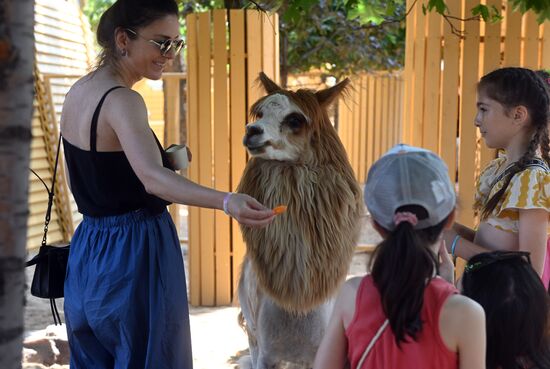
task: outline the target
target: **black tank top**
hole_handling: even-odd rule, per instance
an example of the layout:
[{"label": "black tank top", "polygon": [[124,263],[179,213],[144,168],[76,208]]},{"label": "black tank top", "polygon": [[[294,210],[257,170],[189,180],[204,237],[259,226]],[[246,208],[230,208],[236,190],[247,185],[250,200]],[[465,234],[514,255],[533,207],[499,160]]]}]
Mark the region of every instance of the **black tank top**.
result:
[{"label": "black tank top", "polygon": [[[93,115],[90,132],[90,151],[83,150],[75,146],[63,138],[64,150],[72,192],[80,213],[88,216],[95,217],[118,215],[140,209],[146,209],[155,214],[162,212],[170,203],[156,196],[147,193],[143,185],[136,175],[123,151],[107,152],[98,152],[96,149],[98,117],[103,103],[106,97],[111,91],[124,87],[118,86],[110,89],[103,95]],[[162,158],[163,166],[171,169],[167,156],[153,131]]]}]

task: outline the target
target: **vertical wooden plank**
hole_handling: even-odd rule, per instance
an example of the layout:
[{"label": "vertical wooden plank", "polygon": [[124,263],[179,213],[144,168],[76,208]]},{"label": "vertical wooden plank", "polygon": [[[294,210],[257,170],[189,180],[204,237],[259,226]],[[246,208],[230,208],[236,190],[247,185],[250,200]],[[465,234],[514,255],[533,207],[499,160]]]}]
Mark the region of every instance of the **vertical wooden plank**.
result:
[{"label": "vertical wooden plank", "polygon": [[[261,15],[262,37],[263,54],[262,63],[262,69],[271,79],[275,80],[275,66],[278,65],[275,58],[275,26],[272,22],[273,16],[262,12]],[[275,82],[279,82],[278,80]]]},{"label": "vertical wooden plank", "polygon": [[398,123],[399,121],[399,127],[396,139],[396,143],[400,143],[403,142],[403,138],[405,126],[404,117],[405,90],[405,82],[402,74],[400,74],[399,79],[399,118]]},{"label": "vertical wooden plank", "polygon": [[365,73],[361,74],[360,85],[360,137],[359,166],[359,174],[358,178],[360,183],[363,183],[365,181],[366,169],[366,159],[367,134],[368,136],[367,129],[367,77]]},{"label": "vertical wooden plank", "polygon": [[512,5],[510,2],[506,2],[505,23],[506,21],[504,45],[504,66],[519,66],[521,61],[521,31],[522,17],[520,12],[512,10]]},{"label": "vertical wooden plank", "polygon": [[347,150],[351,166],[355,174],[354,163],[354,156],[353,127],[354,129],[353,115],[356,108],[357,103],[356,98],[356,86],[355,81],[352,81],[354,89],[350,94],[349,109],[346,114],[346,132],[345,130],[347,145],[346,151]]},{"label": "vertical wooden plank", "polygon": [[[485,28],[483,56],[483,67],[482,76],[500,67],[500,58],[496,56],[500,55],[501,35],[500,36],[501,28],[500,24],[496,24],[486,23]],[[492,160],[496,157],[496,150],[489,148],[484,144],[482,143],[480,151],[480,167],[483,168]],[[498,8],[501,6],[501,0],[487,0],[487,6],[494,6]]]},{"label": "vertical wooden plank", "polygon": [[415,107],[414,100],[415,72],[415,56],[417,51],[415,48],[415,40],[417,31],[416,24],[417,13],[418,13],[416,6],[412,6],[416,3],[414,0],[407,0],[406,3],[407,9],[411,9],[410,13],[406,18],[406,39],[405,52],[404,83],[403,126],[403,131],[401,141],[407,143],[412,143],[412,119]]},{"label": "vertical wooden plank", "polygon": [[423,147],[439,154],[438,139],[439,134],[438,127],[440,88],[441,60],[441,40],[442,18],[440,15],[434,12],[430,12],[427,19],[426,56],[425,64],[426,66],[424,98],[424,112],[422,120],[422,139]]},{"label": "vertical wooden plank", "polygon": [[368,74],[367,77],[367,138],[367,144],[366,148],[367,154],[367,175],[369,169],[372,165],[374,161],[375,146],[374,142],[375,130],[376,121],[375,123],[375,82],[372,74]]},{"label": "vertical wooden plank", "polygon": [[546,69],[550,69],[550,21],[546,21],[543,25],[543,37],[541,41],[542,43],[542,47],[541,68]]},{"label": "vertical wooden plank", "polygon": [[360,134],[360,106],[361,84],[360,78],[356,78],[354,82],[355,82],[354,98],[353,113],[352,122],[353,126],[352,135],[352,142],[353,158],[352,163],[356,178],[358,178],[359,174],[359,156]]},{"label": "vertical wooden plank", "polygon": [[[180,142],[180,103],[179,105],[180,97],[179,79],[175,78],[163,79],[163,83],[166,84],[166,102],[167,106],[166,111],[165,130],[168,144],[179,144]],[[179,224],[179,204],[175,204],[169,205],[169,211],[175,224]]]},{"label": "vertical wooden plank", "polygon": [[246,38],[247,42],[246,46],[247,64],[247,111],[249,111],[253,103],[257,101],[263,94],[263,91],[260,84],[256,84],[255,82],[262,70],[262,43],[263,39],[262,30],[262,24],[261,13],[256,10],[245,10],[246,20]]},{"label": "vertical wooden plank", "polygon": [[382,81],[378,75],[374,75],[375,85],[375,98],[374,102],[375,106],[374,131],[374,152],[373,161],[377,161],[382,152],[381,141],[381,133],[383,129],[382,114]]},{"label": "vertical wooden plank", "polygon": [[388,97],[388,140],[387,147],[389,148],[395,146],[395,141],[396,121],[395,116],[396,118],[396,99],[395,77],[392,73],[388,77],[389,84]]},{"label": "vertical wooden plank", "polygon": [[280,71],[279,62],[280,58],[279,41],[279,17],[277,13],[274,13],[271,17],[272,22],[275,26],[274,31],[275,31],[274,36],[275,38],[274,43],[275,47],[274,49],[275,71],[275,81],[280,84]]},{"label": "vertical wooden plank", "polygon": [[[231,189],[235,192],[246,164],[246,152],[242,145],[242,138],[245,132],[246,114],[246,103],[245,98],[246,94],[245,57],[245,21],[244,10],[229,10],[230,18],[230,61],[231,65],[230,76],[230,109],[231,155]],[[233,291],[234,293],[238,284],[241,263],[244,255],[245,247],[237,221],[232,220],[232,269]]]},{"label": "vertical wooden plank", "polygon": [[[462,81],[462,88],[460,110],[460,140],[458,168],[459,190],[459,196],[461,200],[461,204],[458,214],[458,222],[470,227],[474,227],[474,215],[472,207],[474,198],[475,184],[476,162],[477,134],[473,122],[476,112],[476,86],[479,76],[479,46],[480,42],[478,22],[465,22],[464,29],[466,35],[463,44],[463,56],[461,69]],[[477,0],[466,0],[463,9],[463,16],[467,15],[470,9],[477,5]]]},{"label": "vertical wooden plank", "polygon": [[536,20],[537,16],[532,11],[526,12],[523,17],[523,39],[522,50],[522,66],[527,68],[534,69],[538,69],[538,61],[539,57],[538,50],[538,42],[539,28],[538,24]]},{"label": "vertical wooden plank", "polygon": [[414,101],[411,103],[414,105],[414,109],[412,123],[412,143],[416,146],[423,146],[424,116],[423,107],[424,109],[424,86],[426,75],[425,55],[426,49],[426,16],[422,12],[422,5],[420,2],[416,4],[417,19],[416,20],[415,57],[414,66],[415,80],[413,92],[414,96]]},{"label": "vertical wooden plank", "polygon": [[[199,114],[199,152],[198,162],[200,167],[199,184],[209,187],[213,187],[212,178],[212,128],[211,75],[211,12],[206,12],[198,14],[198,42],[200,46],[198,52]],[[215,290],[214,227],[214,209],[199,208],[200,220],[201,278],[201,305],[210,306],[215,305]]]},{"label": "vertical wooden plank", "polygon": [[349,130],[350,128],[349,117],[351,113],[351,107],[353,103],[353,96],[351,92],[347,99],[342,99],[342,109],[340,110],[338,130],[349,160],[351,161],[351,154],[349,138],[350,137]]},{"label": "vertical wooden plank", "polygon": [[382,92],[381,96],[382,101],[381,110],[381,131],[380,156],[388,150],[387,144],[387,140],[389,127],[388,113],[389,109],[389,79],[387,75],[380,75],[379,78],[381,79],[382,87]]},{"label": "vertical wooden plank", "polygon": [[[200,226],[199,209],[196,207],[189,207],[188,225],[189,229],[189,247],[188,251],[189,265],[189,270],[190,304],[196,306],[201,304],[201,292],[200,277],[201,273],[200,250]],[[198,103],[199,99],[198,92],[198,82],[196,77],[188,78],[187,99],[187,115],[188,135],[187,139],[188,145],[197,151],[199,147],[198,129],[199,113]],[[186,17],[187,25],[187,72],[189,76],[196,76],[198,73],[198,65],[197,19],[197,14],[191,14]],[[188,172],[189,179],[195,182],[199,182],[199,165],[195,159],[189,167]]]},{"label": "vertical wooden plank", "polygon": [[[442,158],[447,164],[451,180],[454,184],[456,178],[457,158],[457,139],[459,91],[459,77],[460,51],[459,38],[453,34],[449,25],[444,23],[444,48],[443,53],[444,69],[442,75],[442,89],[439,140],[440,154]],[[450,14],[461,14],[461,1],[453,1],[448,3]]]},{"label": "vertical wooden plank", "polygon": [[[230,174],[229,159],[230,155],[229,140],[229,115],[227,63],[228,59],[226,40],[226,10],[217,9],[213,11],[214,30],[213,37],[214,85],[213,97],[214,101],[213,117],[214,131],[214,174],[216,190],[230,192]],[[219,211],[215,213],[215,260],[216,266],[215,275],[216,297],[215,301],[216,305],[227,305],[231,303],[232,299],[231,277],[230,220],[223,212]]]}]

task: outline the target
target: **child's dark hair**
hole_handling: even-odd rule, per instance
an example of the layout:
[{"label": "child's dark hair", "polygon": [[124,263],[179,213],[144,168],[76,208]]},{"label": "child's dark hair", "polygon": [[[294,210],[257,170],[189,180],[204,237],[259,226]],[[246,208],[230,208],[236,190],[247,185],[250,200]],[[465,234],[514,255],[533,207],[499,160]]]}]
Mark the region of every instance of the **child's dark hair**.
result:
[{"label": "child's dark hair", "polygon": [[[507,253],[492,252],[479,254],[470,259],[462,278],[463,294],[478,302],[485,309],[486,319],[487,343],[487,353],[486,357],[487,369],[525,369],[525,362],[530,363],[529,368],[537,369],[550,368],[550,343],[548,333],[549,296],[538,275],[526,259],[520,256],[498,260],[501,254]],[[467,271],[469,266],[473,266],[472,271]]]},{"label": "child's dark hair", "polygon": [[[173,0],[118,0],[102,14],[96,32],[98,44],[101,46],[102,50],[98,57],[97,68],[117,61],[120,57],[116,47],[115,36],[115,32],[117,28],[128,29],[135,31],[148,25],[168,15],[174,15],[178,16],[178,4]],[[127,31],[128,38],[136,39],[137,35]]]},{"label": "child's dark hair", "polygon": [[[436,242],[442,231],[448,219],[448,217],[437,225],[419,230],[413,229],[413,225],[408,222],[400,222],[393,231],[388,231],[387,237],[378,245],[371,260],[372,278],[381,296],[382,306],[396,339],[397,345],[408,340],[408,336],[416,340],[418,334],[423,329],[420,314],[423,305],[424,291],[427,283],[438,271],[438,258],[428,247]],[[413,212],[419,220],[428,218],[428,213],[424,207],[416,205],[409,205],[398,208],[396,212]]]},{"label": "child's dark hair", "polygon": [[490,98],[498,102],[508,110],[518,106],[523,106],[528,110],[531,125],[534,129],[534,134],[526,151],[516,163],[510,172],[505,178],[503,187],[484,204],[482,211],[481,218],[486,219],[492,212],[500,201],[514,175],[524,170],[539,148],[545,162],[550,166],[550,141],[548,129],[550,101],[546,82],[535,72],[529,69],[514,67],[498,69],[482,77],[478,85],[478,91],[482,91]]}]

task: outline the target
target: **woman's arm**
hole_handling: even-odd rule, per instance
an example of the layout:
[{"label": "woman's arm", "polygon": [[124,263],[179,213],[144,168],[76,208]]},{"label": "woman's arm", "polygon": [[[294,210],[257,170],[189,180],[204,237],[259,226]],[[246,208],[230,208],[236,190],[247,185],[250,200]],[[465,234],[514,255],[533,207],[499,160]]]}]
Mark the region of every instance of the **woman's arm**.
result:
[{"label": "woman's arm", "polygon": [[[112,96],[106,100],[102,113],[106,113],[106,120],[113,129],[128,160],[137,176],[143,184],[147,192],[169,201],[194,206],[218,209],[223,209],[223,201],[226,193],[199,185],[163,167],[161,155],[147,121],[147,111],[143,99],[137,92],[127,89],[120,89],[112,92]],[[231,215],[244,224],[258,226],[265,225],[272,221],[274,215],[272,210],[266,208],[251,197],[241,194],[235,194],[229,198],[228,208]]]},{"label": "woman's arm", "polygon": [[519,251],[529,251],[532,265],[539,275],[542,276],[547,247],[548,212],[544,209],[519,209]]}]

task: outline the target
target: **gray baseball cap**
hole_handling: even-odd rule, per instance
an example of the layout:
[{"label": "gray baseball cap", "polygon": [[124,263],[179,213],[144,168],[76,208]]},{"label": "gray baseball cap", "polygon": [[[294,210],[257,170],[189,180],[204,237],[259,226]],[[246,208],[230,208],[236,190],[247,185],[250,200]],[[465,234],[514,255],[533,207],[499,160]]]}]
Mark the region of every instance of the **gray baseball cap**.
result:
[{"label": "gray baseball cap", "polygon": [[376,222],[389,231],[395,229],[394,216],[397,209],[406,205],[416,205],[421,206],[428,212],[428,217],[424,219],[419,219],[415,229],[421,229],[437,225],[445,219],[456,206],[456,197],[453,185],[450,180],[447,167],[441,158],[431,151],[403,144],[399,144],[391,149],[371,166],[365,188],[365,203],[370,213]]}]

